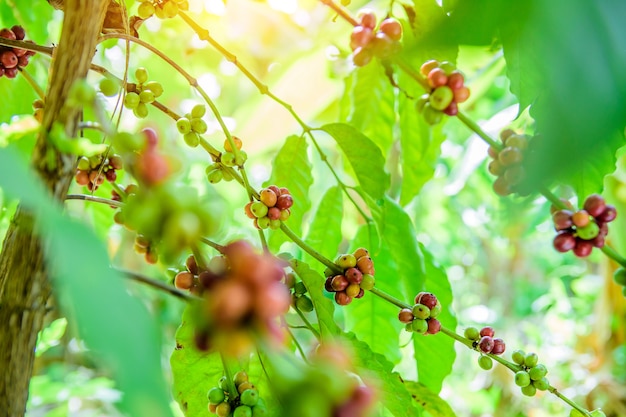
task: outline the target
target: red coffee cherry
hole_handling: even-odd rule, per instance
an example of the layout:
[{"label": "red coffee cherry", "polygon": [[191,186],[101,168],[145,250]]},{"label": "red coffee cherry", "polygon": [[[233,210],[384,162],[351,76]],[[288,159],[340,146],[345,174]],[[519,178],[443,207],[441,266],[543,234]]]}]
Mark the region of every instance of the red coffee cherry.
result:
[{"label": "red coffee cherry", "polygon": [[493,337],[495,333],[494,329],[493,328],[489,326],[484,326],[480,331],[480,336],[486,336]]},{"label": "red coffee cherry", "polygon": [[492,337],[488,336],[483,336],[480,340],[478,346],[481,351],[485,353],[489,353],[493,350],[494,344]]}]

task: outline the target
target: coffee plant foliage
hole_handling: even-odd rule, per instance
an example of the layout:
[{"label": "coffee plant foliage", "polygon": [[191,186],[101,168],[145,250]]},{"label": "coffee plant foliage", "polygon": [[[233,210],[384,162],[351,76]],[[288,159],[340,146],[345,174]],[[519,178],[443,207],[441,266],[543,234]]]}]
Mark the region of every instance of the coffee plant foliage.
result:
[{"label": "coffee plant foliage", "polygon": [[[375,393],[370,415],[452,417],[470,409],[449,393],[481,372],[473,359],[471,370],[457,368],[466,357],[448,334],[423,335],[407,331],[397,316],[401,303],[412,307],[417,293],[435,293],[442,310],[435,319],[452,334],[474,324],[456,309],[489,302],[478,292],[499,296],[484,284],[457,283],[449,269],[466,255],[474,257],[463,279],[490,273],[473,269],[496,264],[492,256],[515,258],[496,246],[505,238],[523,247],[525,238],[536,243],[538,230],[544,232],[550,204],[538,195],[546,187],[559,186],[560,195],[577,197],[580,205],[591,193],[624,194],[621,173],[626,117],[626,27],[618,17],[626,16],[626,4],[577,0],[511,2],[504,0],[466,1],[340,2],[334,5],[355,18],[360,9],[371,6],[380,20],[392,16],[402,24],[402,46],[391,59],[373,59],[368,65],[354,66],[349,45],[352,26],[323,1],[301,1],[296,6],[308,19],[306,24],[283,5],[242,0],[221,2],[190,0],[187,15],[201,26],[260,81],[254,81],[201,38],[182,18],[160,19],[153,15],[139,27],[139,37],[194,77],[223,116],[224,127],[210,107],[204,119],[209,128],[202,140],[220,151],[231,132],[243,140],[245,179],[254,191],[275,185],[286,188],[294,201],[288,219],[275,228],[258,231],[243,209],[253,197],[235,181],[208,181],[204,170],[218,159],[186,144],[171,116],[150,105],[147,118],[138,118],[126,107],[116,129],[140,135],[143,128],[156,129],[159,151],[173,170],[146,206],[137,208],[151,223],[151,213],[197,201],[212,248],[197,240],[165,244],[157,265],[148,265],[132,251],[135,234],[115,223],[112,207],[94,202],[69,201],[55,205],[28,168],[38,128],[32,105],[38,95],[24,77],[0,78],[0,203],[0,232],[5,233],[19,202],[37,215],[37,232],[44,238],[47,262],[62,317],[69,319],[67,333],[79,341],[89,363],[123,394],[115,406],[126,415],[208,416],[228,406],[250,409],[250,415],[360,416],[367,414],[340,410],[351,397],[331,383],[351,375]],[[199,266],[220,254],[215,249],[242,238],[260,250],[264,243],[304,288],[277,326],[292,326],[278,345],[272,344],[273,332],[254,323],[254,349],[232,357],[215,352],[203,332],[211,326],[198,318],[204,310],[192,301],[186,304],[124,280],[129,269],[172,286],[176,274],[194,271],[184,264],[192,252]],[[425,89],[415,78],[424,62],[434,59],[462,70],[472,95],[458,107],[464,116],[485,122],[483,131],[474,123],[473,132],[497,138],[499,131],[508,126],[541,139],[528,158],[526,181],[534,191],[523,197],[495,196],[485,165],[487,150],[457,117],[443,115],[443,122],[431,125],[415,106]],[[113,37],[100,43],[93,61],[117,77],[139,84],[134,69],[144,66],[165,91],[158,101],[181,117],[206,99],[165,60],[140,45]],[[351,254],[366,247],[375,266],[376,290],[342,304],[325,287],[325,270],[341,254]],[[40,1],[0,3],[0,27],[22,24],[31,40],[47,46],[58,42],[63,13]],[[537,247],[518,252],[537,261],[523,270],[569,286],[580,274],[573,256],[539,253],[553,237],[548,230]],[[488,281],[501,290],[520,291],[509,306],[491,307],[511,315],[496,321],[504,327],[534,316],[532,305],[546,291],[551,298],[556,290],[528,285],[520,275],[512,282]],[[232,375],[243,369],[265,405],[243,405]],[[344,368],[316,364],[320,342],[348,355]],[[45,88],[50,61],[39,54],[27,67],[32,80]],[[467,226],[464,215],[474,205],[497,211],[490,222]],[[109,199],[116,188],[106,181],[92,192],[74,183],[69,193]],[[137,183],[138,169],[117,170],[117,184]],[[95,128],[81,133],[95,145],[111,139]],[[97,97],[108,113],[121,111],[116,98]],[[98,106],[84,106],[83,120],[98,120]],[[149,2],[125,1],[130,16]],[[30,409],[37,410],[38,389],[31,384]],[[91,73],[86,82],[96,89],[102,75]],[[299,296],[310,299],[311,309],[297,308]],[[481,403],[498,403],[487,388]],[[557,381],[584,384],[569,373]],[[548,375],[570,372],[554,363]],[[216,387],[221,400],[214,402],[206,394]],[[480,415],[467,392],[459,395]],[[622,236],[614,236],[617,249],[626,248]],[[510,396],[512,373],[503,392]],[[601,264],[594,252],[590,264]]]}]

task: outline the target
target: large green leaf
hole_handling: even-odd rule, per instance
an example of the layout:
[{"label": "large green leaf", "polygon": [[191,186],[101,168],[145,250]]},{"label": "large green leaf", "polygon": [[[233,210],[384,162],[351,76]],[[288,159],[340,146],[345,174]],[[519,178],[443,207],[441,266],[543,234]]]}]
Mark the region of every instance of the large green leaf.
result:
[{"label": "large green leaf", "polygon": [[[375,352],[382,354],[393,363],[399,363],[401,356],[398,334],[404,326],[397,320],[392,320],[397,316],[399,308],[370,293],[366,292],[363,298],[355,300],[350,304],[342,308],[345,312],[345,320],[346,330],[353,332],[364,342],[368,344]],[[383,245],[377,253],[370,253],[374,262],[376,273],[376,288],[391,294],[400,294],[400,281],[396,279],[396,269],[388,246]],[[369,239],[367,225],[363,225],[349,246],[352,251],[359,247],[368,247]]]},{"label": "large green leaf", "polygon": [[422,384],[416,382],[404,380],[404,384],[411,394],[414,400],[424,408],[431,417],[456,417],[456,415],[449,404]]},{"label": "large green leaf", "polygon": [[[433,127],[429,126],[422,115],[418,113],[414,106],[414,102],[402,94],[399,98],[399,114],[400,140],[402,152],[401,156],[402,162],[402,179],[400,203],[405,206],[417,195],[424,184],[432,178],[440,152],[440,147],[445,137],[443,133],[441,124]],[[412,96],[418,96],[420,88],[413,84],[405,73],[400,73],[399,82],[407,85]]]},{"label": "large green leaf", "polygon": [[195,416],[208,415],[207,406],[207,392],[212,388],[218,385],[219,380],[224,373],[222,361],[218,353],[201,352],[194,345],[194,326],[193,314],[195,310],[193,306],[188,306],[183,313],[181,324],[176,333],[176,344],[170,359],[173,377],[173,388],[174,396],[186,416]]},{"label": "large green leaf", "polygon": [[[388,247],[397,272],[396,277],[400,281],[402,293],[406,301],[410,304],[417,293],[421,291],[431,291],[440,298],[445,311],[441,314],[440,319],[443,325],[455,330],[456,322],[450,311],[452,296],[448,280],[443,270],[436,266],[431,255],[424,250],[418,243],[414,226],[409,216],[396,202],[388,198],[384,202],[381,213],[377,221],[381,223],[383,245]],[[436,393],[440,391],[443,379],[450,373],[455,356],[454,341],[441,334],[431,336],[414,335],[414,343],[419,381]]]},{"label": "large green leaf", "polygon": [[421,415],[420,409],[416,408],[412,401],[411,395],[403,383],[402,379],[398,373],[392,372],[393,364],[386,359],[383,355],[373,352],[367,343],[361,341],[352,333],[348,333],[345,338],[351,343],[355,356],[355,366],[358,372],[362,376],[373,375],[379,384],[378,388],[383,406],[393,415],[397,417],[416,417]]},{"label": "large green leaf", "polygon": [[[343,211],[343,196],[341,188],[337,186],[330,187],[319,201],[319,205],[312,221],[305,240],[307,244],[314,248],[320,253],[330,259],[334,259],[337,255],[337,251],[342,239],[342,230],[341,230]],[[316,262],[313,257],[306,253],[304,259],[306,263]]]},{"label": "large green leaf", "polygon": [[381,199],[389,185],[389,175],[384,171],[385,159],[379,147],[375,144],[366,136],[348,124],[335,123],[322,126],[320,129],[326,132],[334,138],[349,161],[360,184],[363,190],[376,200]]},{"label": "large green leaf", "polygon": [[[291,209],[291,215],[287,223],[294,232],[299,235],[302,229],[302,219],[305,213],[310,209],[311,205],[308,193],[309,189],[313,182],[313,179],[307,150],[308,146],[304,137],[292,135],[288,137],[276,156],[273,162],[272,174],[270,178],[263,186],[274,185],[288,188],[293,197],[294,203]],[[279,249],[281,244],[288,240],[284,234],[278,230],[270,234],[269,245],[274,252]]]},{"label": "large green leaf", "polygon": [[131,415],[141,415],[170,416],[169,397],[161,371],[160,356],[160,336],[154,321],[143,304],[130,296],[119,273],[110,268],[106,248],[90,229],[64,216],[59,206],[51,203],[49,195],[26,167],[14,150],[10,147],[0,150],[0,185],[7,195],[20,198],[23,206],[31,210],[34,214],[45,239],[45,257],[49,266],[53,285],[63,310],[81,338],[94,354],[94,358],[103,366],[110,367],[118,385],[124,394],[120,407]]},{"label": "large green leaf", "polygon": [[369,65],[356,69],[351,75],[346,90],[348,97],[349,112],[347,116],[347,122],[363,133],[379,146],[384,154],[388,153],[393,141],[393,133],[396,117],[394,109],[396,100],[394,88],[385,74],[383,66],[379,65]]},{"label": "large green leaf", "polygon": [[[533,85],[519,85],[537,96],[531,108],[531,115],[536,119],[536,130],[543,136],[527,159],[530,181],[550,183],[556,180],[574,185],[578,194],[583,196],[593,191],[601,191],[603,176],[614,170],[615,150],[624,144],[623,128],[626,123],[626,75],[623,70],[626,66],[626,26],[621,18],[626,12],[626,2],[590,2],[582,0],[558,0],[547,2],[533,0],[530,16],[516,33],[504,37],[507,28],[503,28],[503,42],[512,83],[518,78]],[[530,98],[519,96],[524,105]]]},{"label": "large green leaf", "polygon": [[325,279],[322,275],[310,268],[307,264],[295,259],[291,260],[291,266],[301,279],[308,291],[309,296],[313,303],[317,317],[321,335],[323,337],[328,337],[336,335],[341,332],[334,319],[334,305],[333,301],[325,297],[323,292]]}]

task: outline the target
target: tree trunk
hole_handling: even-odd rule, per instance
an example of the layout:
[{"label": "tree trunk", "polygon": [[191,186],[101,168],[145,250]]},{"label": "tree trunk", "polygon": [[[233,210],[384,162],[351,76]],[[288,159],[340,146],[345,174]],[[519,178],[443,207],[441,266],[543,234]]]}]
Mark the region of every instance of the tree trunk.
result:
[{"label": "tree trunk", "polygon": [[[51,290],[39,240],[33,233],[33,217],[19,206],[5,238],[0,255],[0,415],[10,417],[21,416],[25,414],[29,382],[32,372],[35,355],[34,349],[38,333],[42,327]],[[53,57],[46,97],[42,128],[37,141],[32,160],[33,167],[55,198],[64,200],[74,175],[76,156],[60,154],[48,143],[47,136],[53,123],[59,122],[65,125],[67,135],[75,136],[80,109],[64,107],[71,85],[76,79],[85,78],[95,51],[98,36],[109,0],[64,0],[65,13],[61,37]]]}]

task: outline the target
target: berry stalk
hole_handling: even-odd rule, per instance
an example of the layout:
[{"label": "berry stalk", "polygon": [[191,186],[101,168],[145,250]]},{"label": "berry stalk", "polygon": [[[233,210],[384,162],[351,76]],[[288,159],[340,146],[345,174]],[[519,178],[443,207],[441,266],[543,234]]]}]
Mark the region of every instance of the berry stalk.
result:
[{"label": "berry stalk", "polygon": [[227,361],[223,353],[222,354],[221,350],[219,354],[221,359],[224,371],[224,375],[226,376],[226,380],[227,390],[233,399],[240,397],[238,391],[235,385],[230,371],[228,365]]},{"label": "berry stalk", "polygon": [[302,311],[300,310],[295,306],[294,305],[294,309],[304,323],[307,329],[309,329],[318,340],[319,340],[321,336],[319,332],[317,331],[306,317]]},{"label": "berry stalk", "polygon": [[45,92],[43,90],[37,83],[33,77],[24,69],[26,68],[19,68],[19,71],[25,79],[31,86],[41,100],[44,100],[45,96]]},{"label": "berry stalk", "polygon": [[359,23],[354,19],[342,8],[336,4],[331,0],[320,0],[323,4],[333,9],[336,13],[353,26],[358,26]]},{"label": "berry stalk", "polygon": [[144,284],[165,292],[187,302],[198,301],[202,300],[198,297],[193,295],[188,292],[182,291],[170,285],[166,284],[161,281],[153,279],[133,271],[119,268],[112,268],[114,269],[122,274],[126,277],[137,282]]},{"label": "berry stalk", "polygon": [[287,226],[283,223],[281,223],[280,229],[297,245],[306,252],[320,262],[332,270],[337,273],[343,272],[330,260],[326,258],[317,251],[311,247],[307,244],[299,237]]},{"label": "berry stalk", "polygon": [[68,194],[65,198],[65,200],[78,200],[89,201],[104,204],[111,206],[117,207],[121,207],[125,204],[120,201],[115,201],[110,199],[99,197],[93,195],[75,194]]},{"label": "berry stalk", "polygon": [[413,307],[412,306],[399,300],[392,296],[376,288],[373,288],[369,291],[373,294],[398,307],[402,309],[405,308],[410,309]]}]

